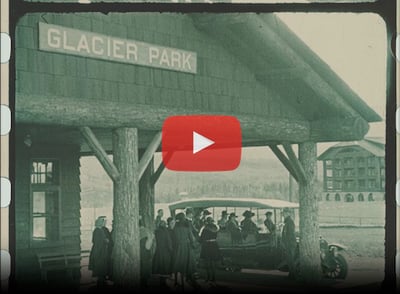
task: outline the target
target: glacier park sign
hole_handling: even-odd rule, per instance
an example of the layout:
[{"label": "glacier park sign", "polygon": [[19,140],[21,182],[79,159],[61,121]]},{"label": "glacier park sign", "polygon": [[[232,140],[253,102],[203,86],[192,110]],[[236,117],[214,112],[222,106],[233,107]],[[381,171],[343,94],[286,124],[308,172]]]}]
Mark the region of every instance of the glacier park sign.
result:
[{"label": "glacier park sign", "polygon": [[197,56],[195,52],[160,46],[148,43],[131,40],[112,37],[105,35],[48,24],[39,22],[39,48],[40,50],[81,56],[118,62],[134,64],[145,66],[196,74],[197,69]]}]

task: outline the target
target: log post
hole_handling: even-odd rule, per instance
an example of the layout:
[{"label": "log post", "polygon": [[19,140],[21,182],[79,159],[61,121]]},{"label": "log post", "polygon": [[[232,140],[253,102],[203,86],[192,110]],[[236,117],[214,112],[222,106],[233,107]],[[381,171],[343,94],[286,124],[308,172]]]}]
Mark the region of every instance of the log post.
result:
[{"label": "log post", "polygon": [[139,164],[138,155],[138,133],[136,128],[119,128],[113,131],[113,146],[114,154],[113,161],[120,173],[119,179],[114,182],[114,193],[113,214],[114,220],[113,225],[114,235],[113,262],[113,277],[116,286],[126,289],[132,289],[137,288],[140,284],[140,246],[139,223],[139,185],[138,168]]},{"label": "log post", "polygon": [[305,282],[309,284],[316,284],[321,278],[320,261],[319,232],[318,209],[318,202],[315,187],[315,183],[317,172],[317,158],[316,143],[312,142],[307,142],[299,144],[299,160],[303,168],[305,174],[306,180],[305,182],[299,182],[299,212],[300,234],[300,273]]},{"label": "log post", "polygon": [[154,167],[153,156],[143,173],[139,181],[139,204],[140,214],[142,217],[143,225],[147,228],[153,231],[154,229],[154,201],[155,203],[154,196],[154,184],[152,180],[152,177],[154,173]]}]

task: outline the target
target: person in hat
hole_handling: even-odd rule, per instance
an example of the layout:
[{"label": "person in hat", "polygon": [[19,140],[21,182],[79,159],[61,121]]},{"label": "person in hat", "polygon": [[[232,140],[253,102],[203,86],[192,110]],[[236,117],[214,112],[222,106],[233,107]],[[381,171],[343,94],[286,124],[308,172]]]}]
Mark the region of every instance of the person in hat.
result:
[{"label": "person in hat", "polygon": [[164,213],[163,209],[158,209],[157,211],[157,215],[155,219],[155,228],[156,230],[159,226],[161,221],[162,221],[164,214]]},{"label": "person in hat", "polygon": [[156,247],[154,257],[153,255],[152,273],[159,275],[161,287],[166,288],[166,278],[172,274],[171,264],[172,260],[172,254],[173,246],[171,236],[167,227],[167,221],[161,220],[158,227],[155,231],[155,235]]},{"label": "person in hat", "polygon": [[284,221],[284,225],[282,231],[282,235],[281,240],[289,270],[289,276],[290,280],[295,278],[295,256],[297,244],[296,240],[295,231],[295,225],[293,220],[291,216],[291,212],[289,208],[284,208],[283,211]]},{"label": "person in hat", "polygon": [[244,219],[241,221],[242,235],[243,239],[245,240],[249,234],[253,234],[258,232],[258,228],[256,224],[253,222],[252,218],[255,214],[252,212],[248,210],[246,210],[243,214]]},{"label": "person in hat", "polygon": [[273,212],[269,211],[264,215],[266,215],[266,219],[264,220],[264,224],[268,230],[270,234],[275,235],[276,231],[276,226],[272,220],[272,213]]},{"label": "person in hat", "polygon": [[89,264],[88,268],[91,270],[94,277],[97,277],[97,286],[102,286],[106,285],[106,277],[110,275],[111,252],[112,248],[112,243],[111,234],[106,225],[106,216],[101,216],[96,219],[95,224],[95,228],[93,232],[92,239],[93,244],[90,253],[89,260]]},{"label": "person in hat", "polygon": [[210,216],[208,216],[205,221],[205,225],[200,236],[201,248],[201,252],[200,257],[205,261],[206,273],[207,274],[206,281],[210,281],[211,283],[215,283],[215,263],[221,260],[221,256],[219,248],[217,241],[217,235],[219,228],[214,222],[213,218]]},{"label": "person in hat", "polygon": [[176,221],[174,229],[174,237],[175,245],[174,243],[172,270],[176,275],[176,277],[179,272],[180,276],[181,287],[184,288],[184,277],[192,277],[196,270],[195,260],[193,255],[194,241],[193,235],[191,231],[189,222],[186,218],[184,213],[178,213],[175,217]]},{"label": "person in hat", "polygon": [[240,228],[238,223],[236,214],[233,211],[229,216],[228,221],[226,225],[226,229],[231,235],[231,239],[233,244],[241,243],[242,241],[241,229]]},{"label": "person in hat", "polygon": [[224,230],[226,227],[226,225],[228,221],[228,214],[226,210],[224,210],[224,212],[223,210],[221,214],[221,218],[222,219],[218,220],[218,225],[220,228],[220,230]]}]

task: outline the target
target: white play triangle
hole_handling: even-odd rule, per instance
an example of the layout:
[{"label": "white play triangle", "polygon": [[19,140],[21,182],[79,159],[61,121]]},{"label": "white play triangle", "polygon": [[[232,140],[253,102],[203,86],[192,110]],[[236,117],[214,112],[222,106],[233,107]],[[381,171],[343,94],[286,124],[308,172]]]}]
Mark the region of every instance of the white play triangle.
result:
[{"label": "white play triangle", "polygon": [[195,154],[204,149],[214,144],[215,144],[215,142],[193,131],[193,154]]}]

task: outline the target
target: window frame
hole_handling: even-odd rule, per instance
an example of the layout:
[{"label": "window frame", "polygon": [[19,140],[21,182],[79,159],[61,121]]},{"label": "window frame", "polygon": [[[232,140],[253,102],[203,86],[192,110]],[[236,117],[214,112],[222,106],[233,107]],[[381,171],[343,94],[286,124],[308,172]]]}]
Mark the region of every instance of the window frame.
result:
[{"label": "window frame", "polygon": [[[63,244],[62,237],[61,238],[62,232],[62,191],[61,187],[62,185],[61,178],[62,180],[61,169],[61,160],[58,158],[48,158],[36,157],[30,159],[30,168],[32,168],[33,163],[39,161],[48,161],[57,162],[58,166],[58,184],[36,183],[31,183],[32,170],[30,170],[29,179],[30,183],[29,196],[29,239],[31,247],[43,247],[59,245]],[[35,239],[33,236],[34,217],[35,218],[33,210],[33,192],[57,192],[58,204],[58,238],[53,240],[43,239]]]}]

